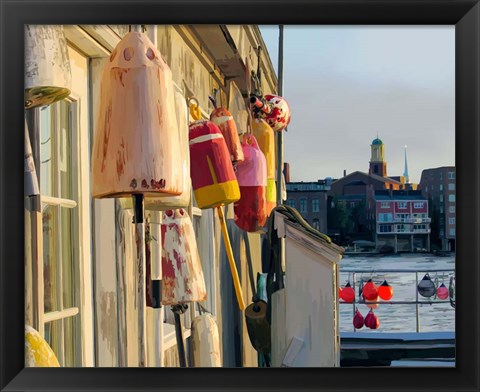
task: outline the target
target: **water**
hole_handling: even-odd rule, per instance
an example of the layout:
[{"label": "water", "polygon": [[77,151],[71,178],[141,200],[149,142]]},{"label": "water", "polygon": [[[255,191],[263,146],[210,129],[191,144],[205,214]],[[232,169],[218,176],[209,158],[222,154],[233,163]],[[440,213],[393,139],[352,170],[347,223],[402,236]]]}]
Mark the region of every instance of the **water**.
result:
[{"label": "water", "polygon": [[[352,284],[353,275],[345,272],[345,268],[366,271],[385,269],[415,269],[419,271],[418,278],[420,282],[426,272],[437,269],[455,269],[455,256],[439,257],[431,255],[403,254],[381,257],[353,256],[345,256],[340,263],[340,284],[343,288],[348,278]],[[385,303],[379,305],[373,312],[380,318],[380,327],[374,332],[416,332],[416,304],[397,305]],[[356,298],[358,302],[358,284],[361,278],[365,281],[371,277],[378,287],[385,278],[394,290],[392,301],[415,301],[416,295],[415,273],[369,273],[357,273],[355,284]],[[419,304],[420,332],[438,332],[455,331],[455,309],[448,303],[441,303],[437,304]],[[353,304],[340,304],[340,331],[353,332]],[[443,282],[447,288],[453,272],[429,272],[432,280],[438,279],[438,286]],[[365,318],[370,309],[364,304],[355,304]],[[363,327],[360,332],[369,332],[374,330]],[[428,299],[419,296],[419,301]]]}]

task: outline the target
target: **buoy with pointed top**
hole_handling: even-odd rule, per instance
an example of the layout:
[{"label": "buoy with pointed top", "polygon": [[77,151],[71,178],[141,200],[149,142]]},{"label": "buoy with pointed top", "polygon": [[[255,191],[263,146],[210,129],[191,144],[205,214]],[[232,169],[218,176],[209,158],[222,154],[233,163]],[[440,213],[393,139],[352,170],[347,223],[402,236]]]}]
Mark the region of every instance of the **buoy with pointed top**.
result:
[{"label": "buoy with pointed top", "polygon": [[444,300],[448,298],[449,296],[449,291],[447,287],[442,283],[438,288],[437,291],[437,297],[442,300]]},{"label": "buoy with pointed top", "polygon": [[378,296],[383,300],[387,301],[391,299],[393,297],[394,291],[392,286],[388,284],[388,283],[385,279],[384,281],[378,288]]},{"label": "buoy with pointed top", "polygon": [[340,298],[344,301],[349,303],[354,301],[355,297],[355,293],[349,282],[347,282],[347,283],[343,289],[342,289]]},{"label": "buoy with pointed top", "polygon": [[364,286],[362,292],[363,297],[367,300],[373,301],[374,300],[378,297],[378,289],[372,279],[371,280],[370,278]]},{"label": "buoy with pointed top", "polygon": [[428,273],[426,273],[423,278],[418,285],[418,293],[422,296],[426,298],[430,298],[431,297],[435,294],[436,290],[435,284],[434,283],[431,279]]}]

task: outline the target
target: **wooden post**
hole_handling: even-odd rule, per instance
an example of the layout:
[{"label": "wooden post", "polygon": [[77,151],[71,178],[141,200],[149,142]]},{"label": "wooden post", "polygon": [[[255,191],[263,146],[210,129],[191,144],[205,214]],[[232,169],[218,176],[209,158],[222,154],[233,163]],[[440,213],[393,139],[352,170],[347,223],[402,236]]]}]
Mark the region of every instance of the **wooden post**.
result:
[{"label": "wooden post", "polygon": [[138,351],[139,367],[146,367],[146,298],[146,289],[145,285],[146,275],[145,236],[144,213],[144,194],[133,194],[134,217],[135,229],[135,236],[137,248],[136,256],[137,268],[137,290],[136,305],[138,312]]},{"label": "wooden post", "polygon": [[224,215],[221,205],[217,209],[219,216],[220,224],[222,231],[225,247],[231,271],[233,282],[238,303],[240,310],[245,310],[246,306],[244,300],[241,286],[235,262],[231,245],[229,238]]}]

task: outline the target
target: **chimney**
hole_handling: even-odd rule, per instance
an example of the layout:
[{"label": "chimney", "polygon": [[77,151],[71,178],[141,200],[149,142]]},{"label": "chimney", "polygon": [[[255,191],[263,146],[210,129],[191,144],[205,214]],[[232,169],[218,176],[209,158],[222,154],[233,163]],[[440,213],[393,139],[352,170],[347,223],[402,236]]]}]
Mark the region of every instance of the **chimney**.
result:
[{"label": "chimney", "polygon": [[346,171],[344,168],[343,175],[345,178],[346,176]]},{"label": "chimney", "polygon": [[290,182],[290,167],[288,162],[284,162],[284,166],[283,171],[285,178],[285,182],[288,183]]}]

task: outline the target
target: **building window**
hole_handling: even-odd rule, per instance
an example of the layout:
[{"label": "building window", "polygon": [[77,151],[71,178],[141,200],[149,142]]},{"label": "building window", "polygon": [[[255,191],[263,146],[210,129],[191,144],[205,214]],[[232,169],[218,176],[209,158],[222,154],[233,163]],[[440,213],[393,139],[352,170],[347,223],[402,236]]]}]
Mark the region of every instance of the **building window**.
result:
[{"label": "building window", "polygon": [[320,210],[320,206],[319,199],[313,199],[312,202],[312,212],[319,212]]},{"label": "building window", "polygon": [[313,221],[313,228],[317,230],[320,230],[319,224],[319,220],[318,218],[314,218]]},{"label": "building window", "polygon": [[390,208],[390,203],[388,202],[382,202],[381,204],[381,208]]},{"label": "building window", "polygon": [[451,228],[450,230],[449,228],[449,235],[451,236],[455,236],[455,228]]},{"label": "building window", "polygon": [[439,211],[442,215],[444,212],[444,207],[442,206],[439,207]]},{"label": "building window", "polygon": [[396,225],[396,232],[406,232],[407,230],[407,225],[399,224],[401,225]]},{"label": "building window", "polygon": [[444,199],[443,195],[439,195],[440,204],[441,203],[443,203]]},{"label": "building window", "polygon": [[382,233],[388,233],[392,232],[392,225],[380,225],[379,228],[379,232]]},{"label": "building window", "polygon": [[296,208],[296,203],[295,199],[288,199],[287,201],[287,205],[291,207]]},{"label": "building window", "polygon": [[450,206],[449,208],[449,212],[453,214],[455,213],[455,206]]},{"label": "building window", "polygon": [[407,203],[405,202],[397,202],[397,208],[400,209],[406,209],[407,207]]},{"label": "building window", "polygon": [[80,258],[80,246],[78,233],[80,229],[78,222],[80,213],[76,202],[80,196],[77,188],[80,162],[76,161],[78,144],[75,139],[79,136],[72,117],[77,115],[78,106],[75,102],[64,100],[40,109],[40,156],[41,160],[40,171],[40,188],[42,204],[44,300],[43,318],[44,322],[44,337],[55,353],[61,366],[80,366],[81,362],[79,341],[77,336],[80,326],[80,312],[78,288],[80,284],[79,268]]},{"label": "building window", "polygon": [[455,201],[455,194],[451,194],[447,197],[449,198],[449,202],[450,202],[454,203]]},{"label": "building window", "polygon": [[303,198],[301,199],[300,200],[300,212],[302,213],[306,213],[307,211],[307,199]]},{"label": "building window", "polygon": [[443,181],[443,172],[439,172],[439,180],[442,181]]},{"label": "building window", "polygon": [[453,225],[454,223],[455,225],[455,217],[450,217],[449,220],[449,224]]},{"label": "building window", "polygon": [[444,235],[444,231],[445,230],[441,229],[440,228],[439,235],[443,237]]},{"label": "building window", "polygon": [[448,186],[448,190],[452,191],[455,190],[455,183],[449,183]]},{"label": "building window", "polygon": [[424,203],[422,202],[416,202],[415,204],[414,202],[414,207],[415,209],[419,209],[424,208]]},{"label": "building window", "polygon": [[448,179],[455,179],[455,172],[448,172]]},{"label": "building window", "polygon": [[379,213],[379,222],[392,222],[393,220],[393,214],[391,213]]}]

